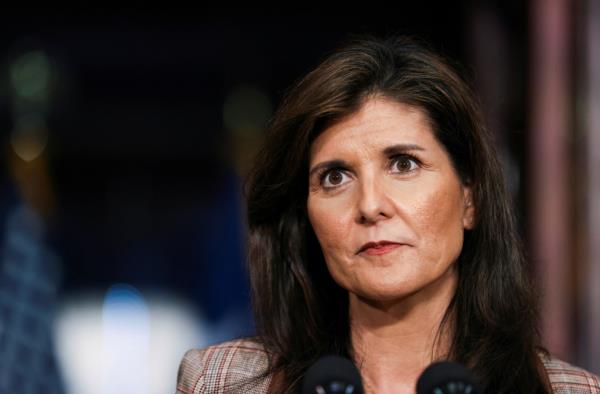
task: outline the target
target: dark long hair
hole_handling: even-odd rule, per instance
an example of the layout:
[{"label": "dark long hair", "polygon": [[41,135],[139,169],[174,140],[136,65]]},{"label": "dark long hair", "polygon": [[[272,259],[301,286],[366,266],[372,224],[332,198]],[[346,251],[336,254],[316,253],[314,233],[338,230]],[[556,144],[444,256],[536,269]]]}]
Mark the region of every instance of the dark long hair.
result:
[{"label": "dark long hair", "polygon": [[382,97],[420,108],[429,118],[436,138],[445,148],[463,183],[471,186],[476,210],[476,226],[465,234],[463,248],[457,263],[459,275],[457,290],[448,308],[440,330],[451,327],[452,337],[448,358],[469,366],[486,392],[545,392],[545,375],[539,365],[539,336],[537,328],[537,298],[525,267],[510,200],[501,168],[472,91],[446,61],[415,40],[404,37],[381,39],[368,37],[353,41],[334,52],[289,91],[270,124],[265,144],[257,159],[246,186],[249,230],[249,262],[256,322],[262,342],[271,355],[269,372],[281,377],[281,392],[295,392],[306,369],[320,356],[331,353],[347,356],[351,353],[347,292],[336,284],[328,273],[322,253],[307,217],[308,157],[311,143],[325,127],[354,112],[370,97]]}]

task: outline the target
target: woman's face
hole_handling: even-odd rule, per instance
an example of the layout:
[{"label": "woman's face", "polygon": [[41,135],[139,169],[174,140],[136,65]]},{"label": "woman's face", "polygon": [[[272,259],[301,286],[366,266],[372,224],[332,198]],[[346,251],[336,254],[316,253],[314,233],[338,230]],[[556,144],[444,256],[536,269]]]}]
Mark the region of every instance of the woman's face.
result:
[{"label": "woman's face", "polygon": [[436,140],[425,113],[420,109],[383,98],[375,98],[368,101],[355,113],[334,124],[319,135],[311,146],[309,170],[309,191],[307,205],[309,218],[324,255],[329,271],[336,282],[349,291],[363,298],[378,301],[392,301],[414,294],[437,283],[448,281],[455,283],[457,276],[455,265],[463,244],[463,231],[472,227],[474,218],[470,189],[462,184],[443,146]]}]

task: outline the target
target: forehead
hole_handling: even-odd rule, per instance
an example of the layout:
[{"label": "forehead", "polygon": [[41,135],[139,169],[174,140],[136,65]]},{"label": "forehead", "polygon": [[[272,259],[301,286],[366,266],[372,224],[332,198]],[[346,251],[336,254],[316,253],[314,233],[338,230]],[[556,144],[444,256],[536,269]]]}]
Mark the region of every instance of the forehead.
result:
[{"label": "forehead", "polygon": [[416,107],[382,98],[376,98],[367,101],[355,112],[351,114],[327,128],[314,140],[310,152],[310,163],[323,157],[342,155],[348,153],[369,153],[373,151],[379,151],[391,145],[400,144],[413,144],[418,145],[427,150],[437,150],[442,149],[434,135],[430,122],[424,111]]}]

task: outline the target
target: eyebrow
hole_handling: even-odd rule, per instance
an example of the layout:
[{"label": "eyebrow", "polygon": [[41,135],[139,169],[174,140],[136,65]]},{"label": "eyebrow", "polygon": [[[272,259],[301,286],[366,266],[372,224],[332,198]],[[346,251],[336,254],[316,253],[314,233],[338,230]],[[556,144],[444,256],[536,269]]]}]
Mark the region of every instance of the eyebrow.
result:
[{"label": "eyebrow", "polygon": [[426,150],[422,147],[418,145],[414,144],[398,144],[387,147],[383,151],[386,156],[392,156],[398,154],[404,153],[405,152],[419,150],[417,151],[422,151]]},{"label": "eyebrow", "polygon": [[[416,150],[420,151],[424,151],[425,149],[419,145],[413,144],[397,144],[390,146],[386,147],[383,151],[384,155],[389,157],[407,152]],[[325,161],[318,164],[311,168],[309,172],[309,178],[315,173],[323,169],[341,168],[347,168],[348,166],[347,162],[337,159]]]}]

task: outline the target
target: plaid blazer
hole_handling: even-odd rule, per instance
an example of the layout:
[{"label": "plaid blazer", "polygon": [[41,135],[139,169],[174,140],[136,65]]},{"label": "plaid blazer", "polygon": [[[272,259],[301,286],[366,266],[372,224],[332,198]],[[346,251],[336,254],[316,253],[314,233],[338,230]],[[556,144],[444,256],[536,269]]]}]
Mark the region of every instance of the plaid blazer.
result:
[{"label": "plaid blazer", "polygon": [[[231,394],[267,394],[272,377],[268,375],[261,377],[268,365],[266,352],[258,341],[250,339],[239,339],[208,347],[202,350],[193,349],[186,353],[179,368],[176,394],[202,394],[206,393]],[[540,356],[548,376],[554,394],[600,394],[600,378],[582,369],[550,357]]]}]

